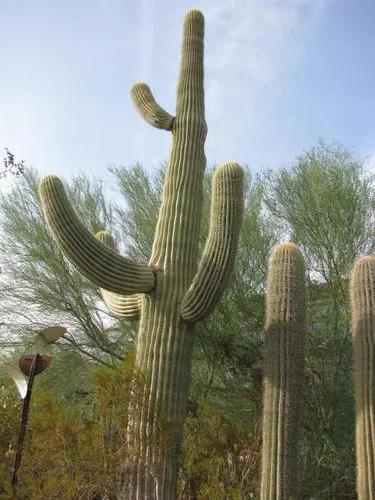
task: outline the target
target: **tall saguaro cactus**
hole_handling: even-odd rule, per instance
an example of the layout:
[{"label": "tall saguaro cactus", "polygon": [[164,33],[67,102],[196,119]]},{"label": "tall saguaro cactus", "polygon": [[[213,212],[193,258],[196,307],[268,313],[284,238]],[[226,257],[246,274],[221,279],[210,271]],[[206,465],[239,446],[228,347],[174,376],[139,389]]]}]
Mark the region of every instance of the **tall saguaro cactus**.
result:
[{"label": "tall saguaro cactus", "polygon": [[356,446],[357,468],[357,491],[359,500],[375,500],[375,255],[360,258],[355,265],[352,275],[350,286],[352,313],[355,394],[356,408]]},{"label": "tall saguaro cactus", "polygon": [[304,371],[304,349],[306,329],[306,298],[304,258],[299,248],[291,242],[278,246],[271,257],[268,275],[266,301],[266,332],[264,352],[264,387],[263,432],[261,487],[261,500],[284,500],[295,497],[297,482],[298,422],[301,402],[300,394]]},{"label": "tall saguaro cactus", "polygon": [[122,497],[132,499],[170,499],[175,498],[177,466],[190,377],[194,323],[206,317],[214,307],[226,285],[233,266],[241,223],[243,202],[243,172],[236,163],[230,162],[219,167],[214,173],[209,236],[198,266],[198,243],[200,228],[203,177],[205,165],[204,144],[207,130],[204,114],[203,57],[204,17],[199,11],[190,11],[185,18],[182,48],[182,58],[175,116],[170,115],[157,104],[148,86],[143,83],[135,84],[131,93],[136,108],[149,124],[172,132],[172,145],[151,256],[148,264],[134,263],[116,253],[108,233],[99,232],[97,239],[83,227],[70,205],[60,180],[54,176],[44,178],[39,189],[46,218],[56,241],[79,270],[102,290],[107,305],[117,314],[125,317],[140,316],[140,323],[136,351],[136,364],[142,375],[142,388],[131,404],[128,440],[132,458],[124,469],[122,489]]}]

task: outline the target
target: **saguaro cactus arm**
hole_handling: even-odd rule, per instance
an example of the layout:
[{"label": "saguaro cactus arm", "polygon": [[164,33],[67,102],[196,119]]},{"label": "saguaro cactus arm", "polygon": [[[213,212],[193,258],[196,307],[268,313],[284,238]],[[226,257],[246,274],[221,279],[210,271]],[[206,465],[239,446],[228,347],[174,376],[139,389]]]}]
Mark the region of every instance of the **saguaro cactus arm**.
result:
[{"label": "saguaro cactus arm", "polygon": [[125,296],[115,293],[111,292],[101,289],[101,294],[104,301],[106,305],[112,314],[119,317],[124,318],[130,319],[139,317],[141,313],[141,305],[142,297],[140,294],[136,294],[129,296]]},{"label": "saguaro cactus arm", "polygon": [[58,177],[52,175],[44,178],[41,182],[39,191],[45,216],[54,237],[63,251],[79,271],[97,286],[113,292],[125,294],[147,292],[155,288],[155,278],[153,270],[148,265],[135,263],[118,254],[96,239],[94,235],[85,228],[75,213],[68,199],[61,181]]},{"label": "saguaro cactus arm", "polygon": [[[104,301],[111,313],[119,317],[126,318],[136,318],[140,316],[141,308],[141,302],[142,298],[141,294],[136,294],[128,296],[111,292],[101,288],[100,291]],[[113,251],[117,251],[115,243],[110,234],[106,231],[101,231],[96,234],[96,238]]]},{"label": "saguaro cactus arm", "polygon": [[190,287],[182,301],[181,308],[181,317],[188,322],[194,322],[204,319],[213,309],[223,293],[233,269],[238,243],[242,219],[243,203],[243,172],[239,165],[233,162],[228,162],[214,171],[212,194],[209,235],[197,272]]},{"label": "saguaro cactus arm", "polygon": [[139,113],[148,123],[157,128],[171,131],[173,126],[174,117],[167,112],[156,102],[148,85],[144,83],[136,83],[131,90],[131,97],[136,108]]},{"label": "saguaro cactus arm", "polygon": [[355,395],[356,411],[356,450],[357,472],[357,492],[359,500],[373,500],[375,496],[375,391],[374,387],[375,379],[375,255],[361,257],[354,266],[351,279],[350,288],[352,315]]}]

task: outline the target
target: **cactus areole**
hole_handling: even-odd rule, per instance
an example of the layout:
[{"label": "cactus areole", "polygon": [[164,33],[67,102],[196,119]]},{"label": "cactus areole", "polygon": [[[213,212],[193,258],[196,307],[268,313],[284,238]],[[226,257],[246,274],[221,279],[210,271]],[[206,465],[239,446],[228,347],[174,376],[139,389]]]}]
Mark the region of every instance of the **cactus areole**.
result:
[{"label": "cactus areole", "polygon": [[132,499],[176,499],[176,483],[178,460],[190,378],[194,324],[203,319],[211,312],[226,286],[233,267],[241,224],[243,205],[243,172],[235,162],[229,162],[217,168],[214,174],[213,183],[209,234],[202,256],[198,258],[203,179],[205,164],[204,144],[207,130],[204,112],[203,63],[204,18],[199,11],[190,11],[185,18],[182,47],[182,55],[175,116],[170,115],[157,104],[148,86],[143,83],[136,84],[131,91],[132,98],[139,113],[150,125],[172,132],[172,145],[151,256],[148,264],[134,263],[117,253],[110,235],[105,232],[98,233],[96,238],[83,226],[75,214],[67,198],[61,181],[53,175],[42,179],[40,190],[44,213],[56,241],[71,261],[88,279],[101,288],[103,297],[108,307],[120,317],[140,317],[136,353],[137,370],[141,375],[141,389],[137,388],[130,404],[127,441],[129,458],[123,465],[120,497]]}]

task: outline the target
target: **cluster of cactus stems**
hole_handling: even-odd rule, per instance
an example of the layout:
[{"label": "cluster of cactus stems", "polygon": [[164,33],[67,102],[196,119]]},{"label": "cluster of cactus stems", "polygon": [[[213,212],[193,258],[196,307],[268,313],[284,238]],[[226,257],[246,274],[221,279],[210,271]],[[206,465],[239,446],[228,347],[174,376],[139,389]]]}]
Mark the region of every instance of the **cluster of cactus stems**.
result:
[{"label": "cluster of cactus stems", "polygon": [[[213,310],[227,284],[234,265],[243,211],[243,172],[235,162],[229,162],[216,169],[213,179],[209,234],[202,257],[198,260],[203,178],[205,165],[204,145],[207,129],[204,114],[203,59],[204,20],[200,11],[190,11],[185,18],[182,48],[182,57],[175,115],[168,114],[155,100],[148,86],[143,83],[136,84],[130,93],[140,115],[152,126],[172,132],[172,145],[151,256],[148,263],[135,263],[118,254],[113,238],[104,230],[94,236],[84,227],[71,206],[61,181],[55,176],[47,176],[41,182],[40,195],[46,219],[57,242],[71,262],[90,280],[101,289],[103,298],[109,309],[120,318],[140,318],[136,352],[137,371],[142,375],[141,389],[134,392],[129,408],[129,421],[127,437],[129,458],[123,466],[120,498],[175,499],[176,493],[177,467],[190,378],[194,323],[203,319]],[[291,242],[278,246],[271,257],[267,282],[264,363],[263,426],[261,500],[282,500],[295,497],[298,485],[297,471],[299,412],[304,374],[304,357],[306,325],[305,263],[300,249]],[[360,258],[354,269],[351,282],[356,410],[357,487],[359,499],[375,499],[375,256]]]},{"label": "cluster of cactus stems", "polygon": [[264,359],[263,429],[261,484],[261,500],[282,500],[295,497],[298,481],[297,470],[299,411],[301,403],[301,392],[304,374],[304,355],[306,328],[306,296],[304,259],[300,249],[292,243],[286,243],[277,247],[272,256],[270,262],[267,281]]},{"label": "cluster of cactus stems", "polygon": [[355,265],[352,275],[350,287],[352,314],[354,374],[356,417],[356,447],[357,469],[357,492],[359,500],[375,500],[375,255],[360,258]]},{"label": "cluster of cactus stems", "polygon": [[235,162],[228,162],[215,170],[213,181],[209,236],[198,265],[198,250],[205,163],[204,144],[207,130],[204,113],[203,58],[204,18],[200,11],[190,11],[185,18],[182,48],[182,56],[175,117],[169,114],[157,104],[148,86],[143,83],[136,84],[130,94],[139,113],[150,125],[172,132],[172,145],[151,256],[148,264],[134,263],[117,253],[112,239],[108,233],[102,231],[95,237],[82,225],[70,204],[61,181],[56,176],[47,176],[41,182],[40,195],[46,219],[56,241],[73,264],[90,280],[102,290],[103,298],[112,312],[122,317],[139,317],[140,321],[136,350],[136,364],[142,380],[141,388],[132,399],[129,410],[128,441],[130,459],[123,467],[121,497],[129,499],[175,499],[178,458],[190,379],[194,324],[203,319],[211,312],[226,286],[234,265],[243,210],[243,171]]}]

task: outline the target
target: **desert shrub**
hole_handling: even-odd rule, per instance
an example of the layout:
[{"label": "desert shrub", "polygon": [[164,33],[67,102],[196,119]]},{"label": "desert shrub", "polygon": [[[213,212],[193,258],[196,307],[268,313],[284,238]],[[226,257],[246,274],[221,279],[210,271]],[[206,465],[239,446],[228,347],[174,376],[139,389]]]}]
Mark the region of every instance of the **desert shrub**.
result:
[{"label": "desert shrub", "polygon": [[[81,412],[81,405],[76,406],[76,394],[71,405],[65,399],[63,403],[51,390],[43,388],[43,384],[36,385],[33,395],[32,405],[19,475],[19,484],[16,496],[21,499],[92,498],[111,498],[115,496],[118,467],[123,457],[126,416],[127,397],[131,373],[132,361],[127,361],[117,368],[97,367],[91,368],[90,375],[92,382],[92,397],[87,399],[87,404],[93,407],[86,412]],[[11,397],[12,404],[0,409],[0,418],[6,413],[6,423],[1,434],[2,466],[0,480],[4,492],[9,491],[9,485],[12,463],[8,463],[5,456],[10,441],[15,448],[20,416],[20,404],[17,397]]]},{"label": "desert shrub", "polygon": [[185,425],[185,440],[184,438],[180,479],[180,497],[186,499],[203,498],[228,499],[234,500],[256,498],[258,489],[258,482],[260,435],[258,426],[251,428],[248,421],[229,421],[216,407],[206,401],[200,401],[194,411],[190,412]]}]

